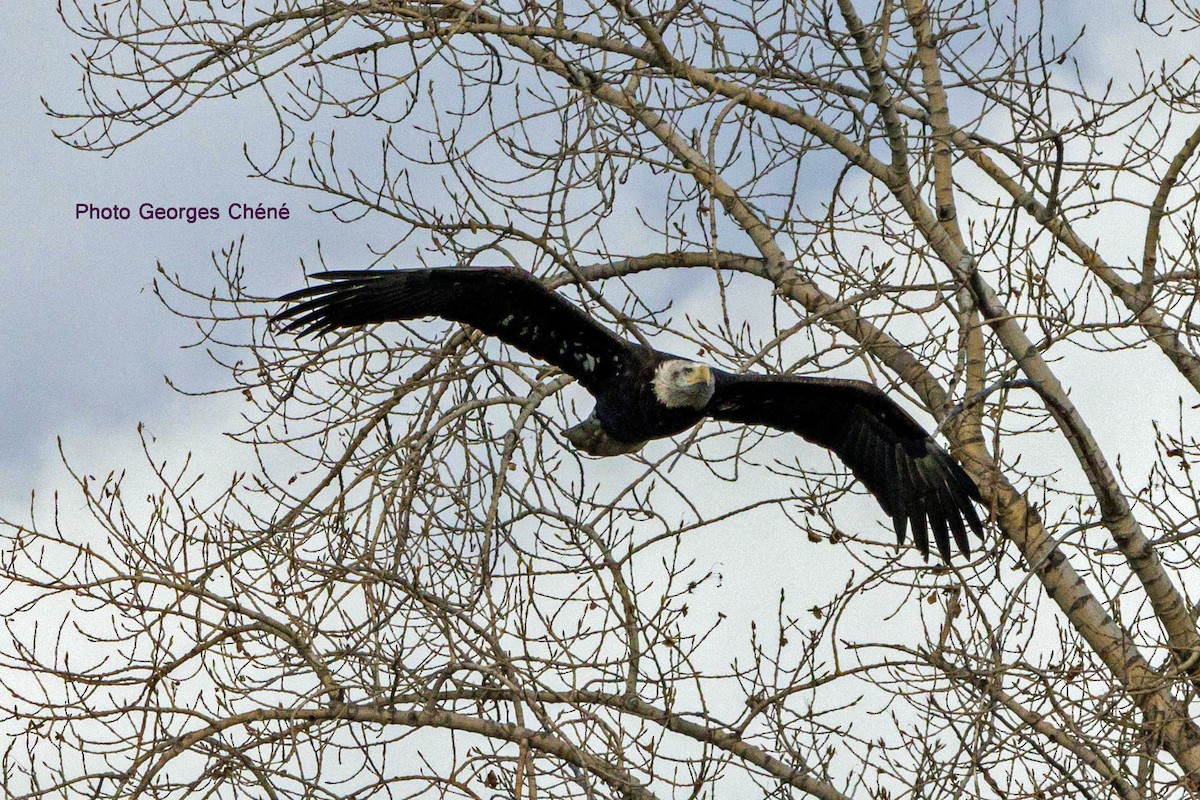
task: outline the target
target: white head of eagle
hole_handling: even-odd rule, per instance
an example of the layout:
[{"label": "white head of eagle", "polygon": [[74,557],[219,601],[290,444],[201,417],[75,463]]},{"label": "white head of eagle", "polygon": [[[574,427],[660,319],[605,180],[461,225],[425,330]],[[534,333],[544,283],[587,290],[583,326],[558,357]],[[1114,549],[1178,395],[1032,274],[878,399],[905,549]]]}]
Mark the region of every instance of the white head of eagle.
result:
[{"label": "white head of eagle", "polygon": [[705,364],[679,359],[669,359],[659,364],[655,371],[652,383],[654,393],[659,402],[668,408],[676,408],[689,407],[697,409],[705,408],[715,392],[715,382],[710,368]]}]

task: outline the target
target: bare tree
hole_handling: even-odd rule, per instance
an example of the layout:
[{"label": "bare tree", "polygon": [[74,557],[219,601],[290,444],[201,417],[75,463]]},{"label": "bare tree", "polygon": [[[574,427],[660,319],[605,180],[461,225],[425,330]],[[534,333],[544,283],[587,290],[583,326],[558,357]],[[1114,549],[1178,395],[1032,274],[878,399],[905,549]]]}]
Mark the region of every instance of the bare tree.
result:
[{"label": "bare tree", "polygon": [[[1190,411],[1199,383],[1194,154],[1200,142],[1196,64],[1180,35],[1200,20],[1185,0],[1118,6],[1126,34],[1163,47],[1100,58],[1078,20],[1070,27],[1037,2],[890,0],[626,3],[292,2],[258,5],[163,1],[69,8],[65,20],[85,40],[83,113],[61,113],[70,145],[103,153],[156,130],[201,102],[264,97],[279,114],[279,148],[248,152],[261,178],[308,191],[313,207],[349,220],[371,213],[395,220],[395,240],[373,244],[377,263],[512,263],[530,270],[620,331],[736,369],[868,376],[930,415],[984,493],[995,537],[977,557],[943,569],[894,548],[880,513],[839,469],[795,439],[712,424],[616,461],[581,460],[559,432],[588,411],[586,396],[566,378],[478,333],[437,323],[387,326],[298,342],[261,324],[277,306],[254,294],[235,247],[218,259],[223,286],[215,296],[171,275],[165,300],[194,319],[251,409],[243,439],[261,466],[217,487],[147,446],[159,487],[149,498],[122,492],[122,476],[77,477],[89,521],[43,511],[7,523],[2,565],[12,602],[2,669],[17,693],[2,779],[9,797],[686,797],[811,795],[823,798],[1178,797],[1200,795],[1200,640],[1187,583],[1197,578],[1200,496],[1188,470],[1200,455]],[[1144,346],[1186,392],[1178,420],[1158,428],[1154,466],[1129,476],[1100,445],[1056,367],[1091,349],[1106,357]],[[741,598],[725,586],[751,552],[782,546],[793,577]]]}]

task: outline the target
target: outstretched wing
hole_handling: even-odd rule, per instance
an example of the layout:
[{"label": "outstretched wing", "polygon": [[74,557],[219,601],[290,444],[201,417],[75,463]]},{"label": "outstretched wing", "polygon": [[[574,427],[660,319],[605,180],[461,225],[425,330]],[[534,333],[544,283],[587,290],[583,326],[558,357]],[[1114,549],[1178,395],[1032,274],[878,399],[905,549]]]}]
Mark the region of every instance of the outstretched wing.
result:
[{"label": "outstretched wing", "polygon": [[762,425],[796,433],[812,442],[832,450],[875,497],[892,520],[899,542],[904,543],[907,525],[911,525],[917,548],[928,557],[930,528],[941,559],[949,561],[951,554],[950,535],[961,552],[970,554],[966,526],[982,538],[982,526],[972,503],[981,501],[976,485],[917,422],[875,385],[858,381],[788,376],[738,375],[716,371],[715,393],[706,410],[715,419]]},{"label": "outstretched wing", "polygon": [[450,267],[381,271],[335,271],[316,273],[313,277],[328,281],[278,298],[293,304],[273,317],[273,322],[285,324],[284,331],[296,331],[301,335],[326,332],[341,327],[436,316],[470,325],[565,371],[594,394],[619,371],[637,348],[593,320],[581,309],[547,288],[525,271],[511,267]]}]

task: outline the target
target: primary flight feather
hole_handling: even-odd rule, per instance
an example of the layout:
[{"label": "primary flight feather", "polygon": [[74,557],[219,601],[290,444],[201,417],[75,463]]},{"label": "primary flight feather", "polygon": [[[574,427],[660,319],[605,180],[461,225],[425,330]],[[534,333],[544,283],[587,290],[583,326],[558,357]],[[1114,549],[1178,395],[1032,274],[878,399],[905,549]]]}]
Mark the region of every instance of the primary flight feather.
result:
[{"label": "primary flight feather", "polygon": [[607,456],[635,452],[648,441],[682,432],[706,417],[788,431],[835,452],[891,518],[901,544],[910,526],[919,552],[928,557],[931,537],[943,561],[951,557],[951,538],[961,552],[970,553],[967,528],[982,536],[982,526],[973,504],[981,500],[975,484],[915,420],[875,385],[854,380],[730,373],[631,342],[614,333],[524,271],[513,267],[450,267],[383,271],[330,271],[313,276],[327,282],[287,294],[279,300],[293,304],[272,318],[291,333],[324,333],[337,328],[433,316],[468,324],[558,368],[577,379],[597,400],[591,416],[564,432],[573,446],[592,455]]}]

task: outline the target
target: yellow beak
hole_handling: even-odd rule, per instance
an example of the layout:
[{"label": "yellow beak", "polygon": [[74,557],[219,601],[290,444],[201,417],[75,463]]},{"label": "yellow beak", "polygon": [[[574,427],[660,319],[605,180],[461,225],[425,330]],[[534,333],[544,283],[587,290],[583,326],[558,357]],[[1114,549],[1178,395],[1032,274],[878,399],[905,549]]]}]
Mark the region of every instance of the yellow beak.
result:
[{"label": "yellow beak", "polygon": [[687,382],[693,384],[708,384],[711,380],[711,372],[708,366],[700,363],[695,370],[690,375]]}]

